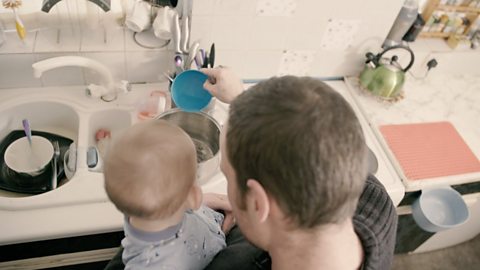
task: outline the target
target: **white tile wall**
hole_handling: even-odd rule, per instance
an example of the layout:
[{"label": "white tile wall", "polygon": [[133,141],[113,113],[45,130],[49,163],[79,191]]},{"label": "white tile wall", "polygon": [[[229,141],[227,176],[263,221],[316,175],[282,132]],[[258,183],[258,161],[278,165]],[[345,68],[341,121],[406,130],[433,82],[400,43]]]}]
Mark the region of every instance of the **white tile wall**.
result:
[{"label": "white tile wall", "polygon": [[[194,41],[198,40],[200,43],[200,47],[203,48],[207,48],[211,45],[213,20],[212,16],[206,16],[200,15],[198,16],[194,16],[192,19],[191,36],[191,40]],[[204,2],[202,1],[194,1],[194,3],[200,2]]]},{"label": "white tile wall", "polygon": [[194,16],[201,15],[199,16],[212,15],[224,15],[222,16],[230,15],[241,16],[248,15],[252,15],[255,9],[256,5],[256,1],[248,0],[238,1],[240,0],[193,0],[193,8],[192,13]]},{"label": "white tile wall", "polygon": [[[111,12],[106,13],[89,1],[81,0],[65,0],[58,2],[48,13],[40,12],[42,1],[32,0],[24,0],[19,13],[27,29],[26,41],[22,42],[17,37],[12,11],[0,7],[0,22],[6,31],[5,35],[6,41],[0,48],[0,88],[64,85],[80,85],[98,82],[99,78],[93,71],[77,67],[63,67],[47,71],[38,79],[34,78],[31,66],[34,62],[52,57],[68,55],[77,55],[95,59],[110,68],[113,74],[114,80],[128,79],[134,82],[155,82],[165,80],[162,74],[172,67],[172,53],[164,49],[150,49],[141,47],[133,41],[132,32],[121,25],[121,18],[123,14],[122,3],[132,0],[112,1]],[[159,42],[154,38],[148,37],[151,33],[141,35],[149,42]]]},{"label": "white tile wall", "polygon": [[[106,52],[82,52],[81,55],[85,57],[97,60],[103,64],[112,71],[112,75],[115,82],[122,80],[127,80],[125,52],[121,51],[122,52],[108,51]],[[84,73],[86,82],[86,84],[93,83],[98,83],[100,79],[96,73],[92,70],[84,69]]]},{"label": "white tile wall", "polygon": [[296,17],[289,18],[289,26],[287,32],[288,34],[286,38],[285,49],[294,50],[302,50],[317,49],[320,45],[324,32],[325,26],[326,28],[328,18],[323,17],[319,16],[313,16],[307,17],[301,20]]},{"label": "white tile wall", "polygon": [[51,28],[38,31],[35,47],[35,52],[39,53],[62,52],[79,52],[81,43],[81,33],[79,28],[75,27],[70,27],[66,26],[58,29]]},{"label": "white tile wall", "polygon": [[296,12],[297,8],[298,0],[258,0],[256,4],[256,15],[261,16],[293,16]]},{"label": "white tile wall", "polygon": [[154,82],[163,81],[164,77],[163,72],[169,70],[173,70],[173,53],[169,51],[133,51],[131,52],[126,52],[126,64],[127,80],[131,82]]},{"label": "white tile wall", "polygon": [[[232,67],[245,79],[261,78],[286,73],[327,77],[332,76],[355,75],[363,68],[366,51],[379,52],[382,43],[399,11],[404,0],[377,0],[359,1],[343,0],[333,1],[299,0],[193,0],[191,41],[200,40],[201,48],[208,49],[213,41],[216,46],[216,65],[224,65]],[[134,82],[153,82],[164,79],[161,74],[172,68],[172,43],[167,48],[157,49],[143,48],[134,42],[131,31],[124,28],[118,23],[124,12],[123,4],[133,0],[112,1],[112,10],[106,14],[88,0],[62,0],[48,13],[39,12],[42,0],[23,0],[23,6],[19,11],[28,31],[25,43],[20,42],[15,32],[12,12],[0,6],[0,21],[6,29],[6,41],[0,48],[0,88],[45,85],[60,85],[85,84],[95,77],[79,68],[63,68],[47,72],[41,80],[33,78],[30,65],[37,60],[60,55],[81,55],[94,58],[111,68],[116,79],[126,78]],[[332,48],[322,48],[322,41],[328,28],[329,20],[353,22],[358,22],[358,26],[348,46]],[[413,69],[422,70],[433,47],[441,48],[437,40],[430,40],[422,45],[411,44],[413,49],[418,51],[417,61]],[[312,55],[307,62],[294,66],[284,66],[285,52],[306,52]],[[441,52],[452,52],[445,45]],[[148,37],[148,32],[140,37]],[[59,42],[56,41],[59,29]],[[106,35],[102,29],[105,25]]]},{"label": "white tile wall", "polygon": [[[258,79],[274,76],[278,73],[279,66],[281,57],[283,52],[280,50],[274,51],[276,50],[261,51],[251,50],[242,52],[246,55],[241,61],[244,62],[243,67],[240,72],[240,74],[243,78]],[[237,70],[236,66],[230,66],[235,70]]]},{"label": "white tile wall", "polygon": [[[70,67],[65,67],[53,69],[44,72],[40,78],[35,80],[41,80],[43,86],[59,86],[76,85],[80,85],[85,84],[85,81],[83,71],[81,67],[76,67],[68,66]],[[67,52],[69,53],[39,53],[35,55],[35,62],[50,58],[55,57],[71,55],[75,56],[79,56],[79,53]],[[30,71],[33,77],[33,71],[30,65]]]},{"label": "white tile wall", "polygon": [[34,54],[0,54],[0,83],[1,87],[6,88],[29,87],[36,87],[41,86],[41,81],[33,78],[33,71],[31,67],[34,61]]},{"label": "white tile wall", "polygon": [[[202,37],[202,45],[206,46],[215,41],[217,54],[222,56],[222,51],[227,51],[226,55],[230,56],[228,60],[231,66],[248,79],[255,78],[260,78],[265,75],[273,75],[286,73],[297,74],[306,74],[314,76],[335,76],[352,75],[359,72],[362,68],[366,51],[370,50],[376,52],[380,51],[380,47],[401,7],[403,0],[385,1],[380,0],[358,1],[341,0],[337,1],[297,0],[248,0],[240,1],[204,0],[194,2],[192,36],[198,38]],[[308,51],[316,57],[309,57],[309,61],[301,65],[285,67],[283,60],[284,51]],[[354,26],[354,31],[350,32],[351,38],[345,37],[338,38],[338,33],[327,33],[329,21],[340,21]],[[329,40],[334,39],[339,45],[332,44],[322,48],[322,40],[325,36]],[[239,53],[246,57],[236,59],[231,52]],[[347,40],[349,44],[342,44],[343,40]],[[221,63],[221,59],[217,57],[217,62]]]},{"label": "white tile wall", "polygon": [[280,75],[294,75],[301,76],[310,75],[311,66],[313,62],[316,57],[316,51],[312,50],[288,50],[283,52],[278,73]]},{"label": "white tile wall", "polygon": [[248,66],[245,55],[245,52],[240,50],[221,50],[217,52],[216,51],[216,55],[215,66],[216,66],[220,65],[228,67],[235,67],[235,70],[239,72],[243,72],[245,66]]},{"label": "white tile wall", "polygon": [[92,24],[82,21],[80,25],[81,36],[80,49],[82,52],[121,51],[122,53],[125,49],[125,29],[121,26],[117,20],[119,16],[106,16],[102,20],[96,21],[96,23]]},{"label": "white tile wall", "polygon": [[199,16],[212,15],[215,13],[214,7],[216,7],[218,0],[194,0],[193,3],[192,15],[195,17],[195,16]]},{"label": "white tile wall", "polygon": [[[214,2],[213,15],[228,16],[232,15],[239,16],[250,16],[255,9],[256,1],[252,1],[224,0],[216,0]],[[202,1],[194,1],[195,2],[200,2],[200,6]]]},{"label": "white tile wall", "polygon": [[213,24],[211,27],[212,34],[211,35],[212,42],[215,42],[217,48],[226,50],[245,49],[245,48],[249,42],[255,42],[251,40],[251,34],[255,29],[252,19],[254,17],[238,16],[228,16],[221,15],[213,17]]},{"label": "white tile wall", "polygon": [[281,50],[286,48],[287,29],[289,28],[289,21],[282,17],[254,17],[252,20],[252,30],[249,34],[250,38],[250,42],[246,42],[245,47],[248,50]]}]

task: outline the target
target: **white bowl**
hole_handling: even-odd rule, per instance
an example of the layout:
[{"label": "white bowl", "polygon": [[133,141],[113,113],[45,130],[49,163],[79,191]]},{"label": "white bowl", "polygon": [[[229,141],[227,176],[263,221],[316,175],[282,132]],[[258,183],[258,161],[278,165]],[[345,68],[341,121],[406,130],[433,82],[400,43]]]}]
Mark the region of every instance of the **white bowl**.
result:
[{"label": "white bowl", "polygon": [[39,136],[32,136],[32,144],[31,148],[27,137],[23,137],[15,141],[8,146],[5,152],[4,157],[6,165],[15,172],[32,176],[36,176],[42,173],[53,158],[54,150],[52,143],[46,138]]}]

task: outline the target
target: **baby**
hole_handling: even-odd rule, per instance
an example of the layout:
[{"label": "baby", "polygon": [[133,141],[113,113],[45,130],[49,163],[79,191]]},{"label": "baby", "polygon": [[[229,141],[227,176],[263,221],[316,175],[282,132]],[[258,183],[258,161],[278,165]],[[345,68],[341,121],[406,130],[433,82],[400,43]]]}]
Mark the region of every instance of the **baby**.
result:
[{"label": "baby", "polygon": [[191,139],[182,129],[163,120],[149,120],[132,126],[113,142],[107,154],[104,166],[105,188],[109,198],[125,216],[124,226],[125,238],[121,241],[124,248],[122,258],[126,269],[203,269],[225,245],[225,236],[221,229],[224,216],[202,205],[202,191],[195,182],[197,165],[195,147]]}]

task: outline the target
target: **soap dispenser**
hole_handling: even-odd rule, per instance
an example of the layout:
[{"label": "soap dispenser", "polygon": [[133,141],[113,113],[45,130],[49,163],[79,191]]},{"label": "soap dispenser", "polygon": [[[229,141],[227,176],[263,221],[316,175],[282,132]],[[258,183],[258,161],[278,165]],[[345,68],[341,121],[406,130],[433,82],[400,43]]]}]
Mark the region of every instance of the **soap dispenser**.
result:
[{"label": "soap dispenser", "polygon": [[418,0],[405,0],[405,1],[397,17],[394,22],[392,27],[387,37],[382,46],[385,49],[397,45],[401,45],[402,39],[414,22],[416,20],[418,12]]}]

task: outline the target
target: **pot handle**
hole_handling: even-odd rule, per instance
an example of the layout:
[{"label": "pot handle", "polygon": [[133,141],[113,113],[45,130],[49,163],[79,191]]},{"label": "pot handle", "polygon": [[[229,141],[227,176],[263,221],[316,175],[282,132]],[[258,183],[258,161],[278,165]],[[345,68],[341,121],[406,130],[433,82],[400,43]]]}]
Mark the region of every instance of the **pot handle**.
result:
[{"label": "pot handle", "polygon": [[410,63],[401,71],[406,72],[413,66],[414,60],[415,59],[413,51],[408,47],[401,45],[394,45],[396,46],[389,47],[379,54],[377,55],[376,59],[381,59],[382,56],[388,51],[395,49],[402,49],[407,50],[410,54]]}]

